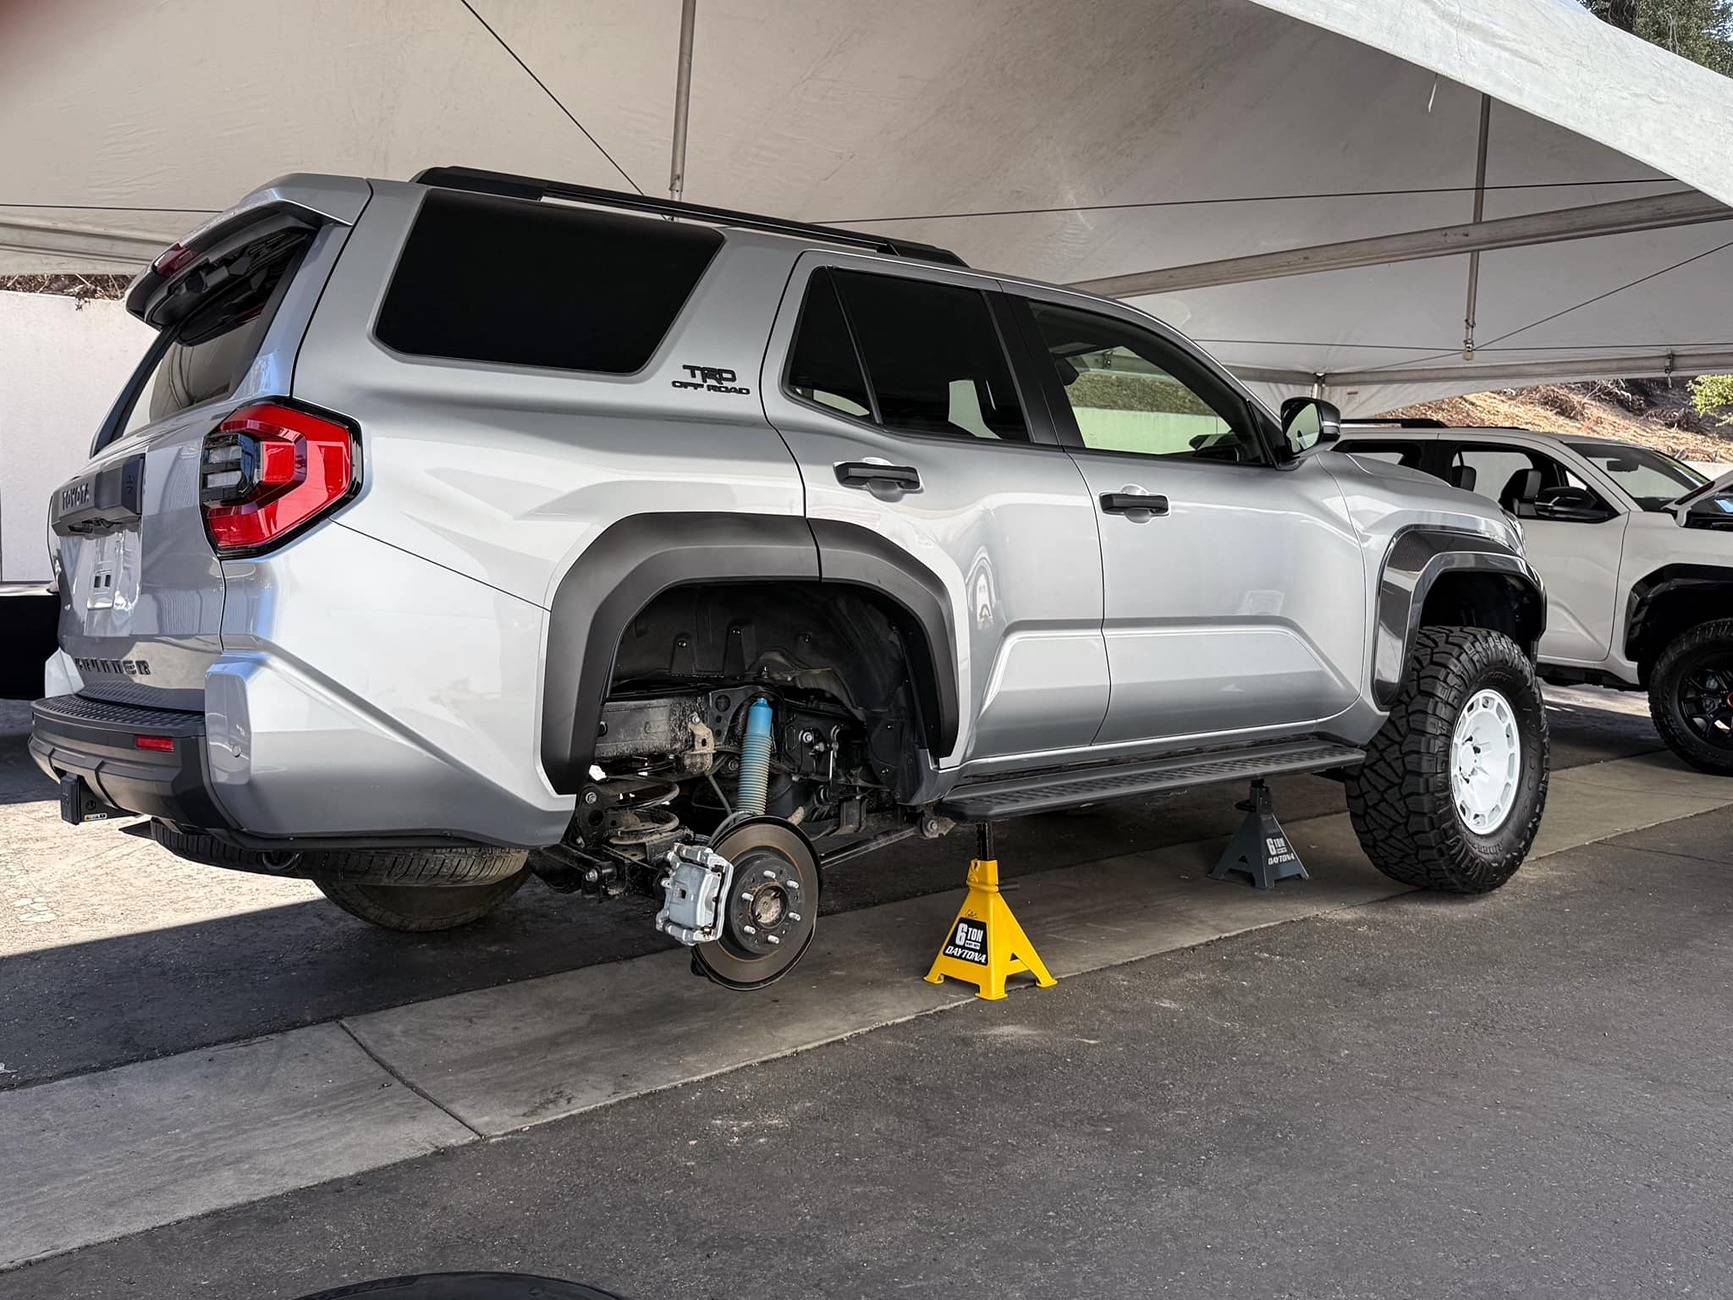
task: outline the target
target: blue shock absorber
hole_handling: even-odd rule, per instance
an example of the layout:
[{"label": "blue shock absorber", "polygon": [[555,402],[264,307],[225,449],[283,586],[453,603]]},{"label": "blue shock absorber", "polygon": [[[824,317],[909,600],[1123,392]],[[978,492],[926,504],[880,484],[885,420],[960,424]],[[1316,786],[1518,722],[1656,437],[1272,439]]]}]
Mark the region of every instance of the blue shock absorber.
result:
[{"label": "blue shock absorber", "polygon": [[760,697],[752,703],[748,711],[742,749],[736,811],[762,816],[766,808],[769,770],[772,742],[773,707],[766,698]]}]

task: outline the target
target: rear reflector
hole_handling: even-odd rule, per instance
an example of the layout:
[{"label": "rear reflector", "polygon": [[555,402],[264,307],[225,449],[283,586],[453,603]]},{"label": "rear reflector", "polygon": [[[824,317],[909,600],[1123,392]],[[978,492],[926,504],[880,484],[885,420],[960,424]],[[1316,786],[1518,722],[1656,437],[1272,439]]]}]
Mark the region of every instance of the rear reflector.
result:
[{"label": "rear reflector", "polygon": [[135,745],[137,749],[165,752],[172,752],[174,748],[174,738],[169,736],[153,735],[141,735],[135,736]]},{"label": "rear reflector", "polygon": [[348,498],[357,486],[357,457],[353,429],[332,418],[274,401],[251,404],[236,411],[205,438],[201,458],[200,497],[209,538],[219,555],[244,555],[273,546],[314,522]]}]

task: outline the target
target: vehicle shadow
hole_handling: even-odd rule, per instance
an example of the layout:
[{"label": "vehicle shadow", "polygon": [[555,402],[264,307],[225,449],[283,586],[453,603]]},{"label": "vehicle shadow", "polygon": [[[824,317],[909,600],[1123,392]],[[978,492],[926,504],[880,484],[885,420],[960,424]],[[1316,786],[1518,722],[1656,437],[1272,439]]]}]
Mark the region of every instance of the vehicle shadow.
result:
[{"label": "vehicle shadow", "polygon": [[[12,954],[0,956],[0,1089],[452,994],[629,958],[672,946],[651,928],[656,904],[640,896],[604,903],[553,891],[532,881],[499,912],[477,924],[440,935],[404,935],[372,928],[319,899],[242,911],[246,878],[211,867],[151,875],[99,874],[104,855],[95,853],[88,868],[59,879],[49,903],[65,923],[16,927]],[[1014,821],[1001,828],[997,849],[1003,880],[1182,843],[1227,838],[1238,827],[1240,787],[1214,787],[1171,798],[1134,800]],[[975,841],[966,827],[939,841],[905,840],[825,873],[822,912],[827,915],[960,888]],[[1555,767],[1653,752],[1660,744],[1647,718],[1611,713],[1577,700],[1550,706]],[[1272,782],[1277,815],[1289,823],[1344,810],[1343,788],[1320,777],[1297,777]],[[24,731],[0,731],[0,803],[53,799],[53,789],[24,753]],[[207,890],[212,917],[163,926],[162,915],[198,913]],[[137,920],[128,933],[107,933],[91,916]],[[26,893],[41,892],[29,883],[30,863],[14,861],[9,870]],[[89,827],[80,835],[116,835],[113,827]]]}]

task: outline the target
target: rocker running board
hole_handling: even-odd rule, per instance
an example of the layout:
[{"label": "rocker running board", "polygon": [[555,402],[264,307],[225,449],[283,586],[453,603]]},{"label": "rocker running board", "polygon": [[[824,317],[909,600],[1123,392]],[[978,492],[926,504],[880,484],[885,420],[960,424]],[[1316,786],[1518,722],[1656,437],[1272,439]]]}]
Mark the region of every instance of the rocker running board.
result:
[{"label": "rocker running board", "polygon": [[944,814],[962,821],[990,821],[1165,791],[1176,791],[1219,783],[1238,783],[1279,775],[1304,773],[1357,764],[1365,757],[1361,750],[1331,742],[1310,740],[1273,743],[1227,751],[1198,752],[1033,774],[1015,774],[970,782],[955,788],[939,807]]}]

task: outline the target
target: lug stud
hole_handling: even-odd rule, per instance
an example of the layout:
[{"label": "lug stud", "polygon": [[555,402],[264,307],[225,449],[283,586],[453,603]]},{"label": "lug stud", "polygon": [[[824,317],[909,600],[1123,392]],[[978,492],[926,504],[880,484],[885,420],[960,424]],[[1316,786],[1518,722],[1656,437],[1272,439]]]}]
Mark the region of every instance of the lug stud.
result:
[{"label": "lug stud", "polygon": [[743,933],[750,935],[754,935],[758,932],[755,927],[751,925],[743,925],[742,928]]},{"label": "lug stud", "polygon": [[766,938],[769,943],[773,945],[779,945],[781,940],[779,936],[775,934],[768,934]]}]

